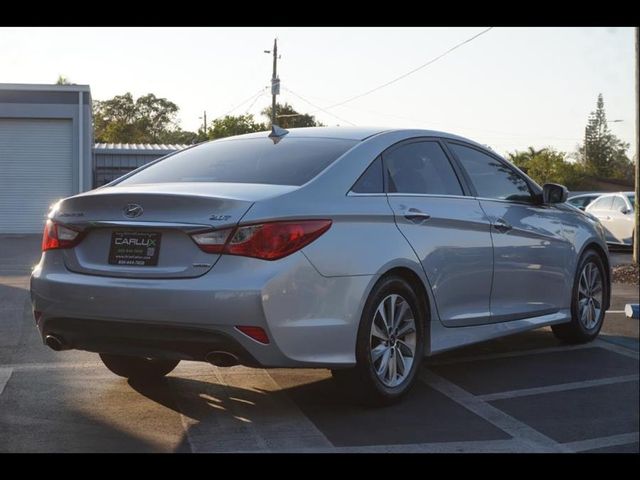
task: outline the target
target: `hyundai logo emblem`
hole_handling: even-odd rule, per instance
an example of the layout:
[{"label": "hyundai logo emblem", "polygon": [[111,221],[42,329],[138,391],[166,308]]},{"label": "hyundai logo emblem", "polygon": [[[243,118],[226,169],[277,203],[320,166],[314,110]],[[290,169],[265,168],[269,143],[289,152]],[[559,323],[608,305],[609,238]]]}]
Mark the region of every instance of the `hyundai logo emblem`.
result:
[{"label": "hyundai logo emblem", "polygon": [[135,218],[141,216],[143,213],[143,209],[141,205],[137,204],[128,204],[124,207],[123,211],[124,215],[129,218]]}]

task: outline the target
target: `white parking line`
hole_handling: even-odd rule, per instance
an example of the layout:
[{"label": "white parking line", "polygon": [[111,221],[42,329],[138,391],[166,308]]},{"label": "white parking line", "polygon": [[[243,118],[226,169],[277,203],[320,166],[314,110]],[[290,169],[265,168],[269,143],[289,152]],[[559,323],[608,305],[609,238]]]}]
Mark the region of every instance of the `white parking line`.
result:
[{"label": "white parking line", "polygon": [[638,432],[629,433],[597,438],[567,443],[563,444],[566,447],[575,452],[579,452],[589,450],[614,446],[624,445],[638,442],[640,437]]},{"label": "white parking line", "polygon": [[8,368],[1,368],[0,366],[0,394],[1,396],[3,392],[6,385],[12,374],[12,369]]},{"label": "white parking line", "polygon": [[607,310],[606,313],[618,314],[622,314],[625,313],[624,310]]},{"label": "white parking line", "polygon": [[504,399],[558,392],[607,385],[635,381],[639,380],[640,375],[634,375],[630,375],[614,377],[583,381],[552,385],[548,386],[515,390],[477,396],[477,398],[487,402]]},{"label": "white parking line", "polygon": [[593,341],[593,345],[612,351],[621,355],[629,357],[636,360],[640,358],[639,352],[611,342],[605,340],[598,338]]},{"label": "white parking line", "polygon": [[571,450],[527,425],[468,392],[457,385],[426,369],[420,373],[420,378],[427,384],[449,398],[508,434],[522,443],[527,444],[539,452],[567,452]]}]

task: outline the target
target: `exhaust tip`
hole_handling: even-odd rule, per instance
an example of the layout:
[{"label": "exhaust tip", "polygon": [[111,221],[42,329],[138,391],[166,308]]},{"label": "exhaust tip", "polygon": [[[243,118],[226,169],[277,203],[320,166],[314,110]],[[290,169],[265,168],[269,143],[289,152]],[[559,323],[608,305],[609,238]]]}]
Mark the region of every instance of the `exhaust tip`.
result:
[{"label": "exhaust tip", "polygon": [[65,350],[69,348],[64,341],[60,338],[56,336],[52,335],[46,335],[45,340],[45,344],[53,350],[56,351],[60,351]]},{"label": "exhaust tip", "polygon": [[240,364],[239,358],[235,355],[231,353],[222,351],[212,351],[205,356],[205,360],[209,363],[215,366],[224,367],[228,367],[238,365]]}]

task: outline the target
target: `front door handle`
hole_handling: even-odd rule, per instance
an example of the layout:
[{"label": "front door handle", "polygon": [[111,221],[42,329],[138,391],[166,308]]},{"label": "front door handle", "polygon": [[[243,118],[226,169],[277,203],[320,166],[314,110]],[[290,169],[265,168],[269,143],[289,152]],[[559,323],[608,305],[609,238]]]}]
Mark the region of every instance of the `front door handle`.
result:
[{"label": "front door handle", "polygon": [[505,220],[501,218],[499,218],[494,222],[493,227],[498,231],[502,233],[504,233],[512,229],[512,226]]},{"label": "front door handle", "polygon": [[421,223],[425,221],[430,219],[431,217],[430,215],[419,210],[414,208],[409,208],[407,212],[404,216],[406,219],[414,223]]}]

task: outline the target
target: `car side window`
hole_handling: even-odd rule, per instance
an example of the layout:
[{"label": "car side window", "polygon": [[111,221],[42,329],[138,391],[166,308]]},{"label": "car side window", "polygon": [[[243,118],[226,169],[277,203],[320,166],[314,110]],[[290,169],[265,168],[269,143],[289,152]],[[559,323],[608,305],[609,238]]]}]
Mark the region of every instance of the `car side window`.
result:
[{"label": "car side window", "polygon": [[528,184],[517,171],[504,163],[476,149],[450,142],[450,146],[467,172],[476,190],[478,197],[525,202],[532,202],[533,198]]},{"label": "car side window", "polygon": [[392,193],[425,194],[463,195],[463,191],[457,176],[443,149],[437,141],[420,141],[404,144],[383,154],[385,169],[388,181],[388,191]]},{"label": "car side window", "polygon": [[354,185],[351,191],[355,193],[384,193],[383,180],[383,170],[381,157],[379,155],[369,166]]},{"label": "car side window", "polygon": [[610,210],[612,205],[613,199],[613,197],[602,197],[604,198],[600,198],[593,202],[593,204],[591,208],[593,210]]},{"label": "car side window", "polygon": [[613,200],[612,209],[614,211],[619,211],[621,207],[625,207],[626,209],[626,204],[623,198],[619,196],[615,196]]}]

